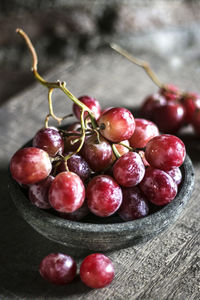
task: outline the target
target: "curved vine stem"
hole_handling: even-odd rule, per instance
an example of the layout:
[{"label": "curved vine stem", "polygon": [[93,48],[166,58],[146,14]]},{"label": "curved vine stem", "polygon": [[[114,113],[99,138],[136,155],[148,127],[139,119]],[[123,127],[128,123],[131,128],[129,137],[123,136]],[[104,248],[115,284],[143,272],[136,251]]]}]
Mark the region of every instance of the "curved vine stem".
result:
[{"label": "curved vine stem", "polygon": [[52,100],[52,94],[54,89],[53,88],[49,88],[48,95],[49,111],[49,115],[51,115],[53,119],[55,119],[58,123],[60,125],[62,120],[64,119],[62,118],[60,118],[55,115],[53,111]]},{"label": "curved vine stem", "polygon": [[121,145],[126,148],[130,150],[130,151],[134,151],[134,148],[131,147],[127,145],[122,142],[117,143],[120,145]]},{"label": "curved vine stem", "polygon": [[160,81],[147,62],[136,58],[129,53],[118,45],[114,43],[110,43],[110,47],[117,52],[126,58],[133,63],[143,68],[148,75],[155,84],[160,88],[165,88],[165,85]]},{"label": "curved vine stem", "polygon": [[16,29],[16,32],[22,36],[22,37],[25,41],[29,50],[30,50],[32,57],[33,62],[32,63],[32,70],[35,77],[38,81],[49,89],[52,89],[57,88],[64,92],[69,98],[83,110],[88,112],[89,115],[91,120],[92,126],[95,129],[97,126],[97,124],[94,116],[91,110],[74,96],[66,87],[66,84],[63,80],[62,82],[58,80],[57,82],[49,82],[45,80],[45,79],[41,77],[37,70],[38,61],[37,54],[33,45],[30,39],[26,33],[21,29]]},{"label": "curved vine stem", "polygon": [[118,159],[121,157],[121,156],[116,147],[115,144],[112,144],[112,149],[114,154],[117,160]]},{"label": "curved vine stem", "polygon": [[72,117],[73,115],[74,114],[69,114],[62,117],[58,117],[54,114],[53,110],[52,99],[52,93],[54,89],[53,88],[49,88],[48,95],[49,110],[49,114],[46,117],[45,122],[45,126],[47,129],[48,125],[48,122],[50,117],[51,117],[58,122],[59,125],[61,125],[61,122],[65,119],[69,117]]},{"label": "curved vine stem", "polygon": [[84,119],[84,112],[86,111],[82,110],[81,113],[81,122],[82,134],[80,138],[76,140],[79,141],[77,140],[81,141],[81,142],[77,150],[71,153],[64,157],[65,162],[67,162],[68,159],[72,156],[80,151],[84,143],[86,135],[86,131]]}]

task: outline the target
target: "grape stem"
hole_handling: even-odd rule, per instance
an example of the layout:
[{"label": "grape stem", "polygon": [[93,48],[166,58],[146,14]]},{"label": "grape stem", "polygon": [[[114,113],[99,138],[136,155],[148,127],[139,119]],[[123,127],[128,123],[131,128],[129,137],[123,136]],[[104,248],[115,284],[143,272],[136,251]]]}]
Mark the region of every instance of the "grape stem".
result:
[{"label": "grape stem", "polygon": [[132,152],[141,151],[145,151],[146,147],[142,148],[134,148],[123,143],[124,142],[119,142],[118,144],[123,146],[124,147],[128,149]]},{"label": "grape stem", "polygon": [[127,145],[122,142],[121,142],[117,144],[121,145],[126,148],[130,150],[130,151],[134,151],[134,148],[131,147]]},{"label": "grape stem", "polygon": [[121,156],[116,147],[115,144],[112,144],[112,149],[114,154],[117,160],[118,159],[121,157]]},{"label": "grape stem", "polygon": [[134,57],[128,52],[124,49],[118,45],[114,43],[110,43],[110,47],[117,52],[126,58],[133,63],[143,68],[148,75],[155,84],[160,88],[165,88],[165,85],[160,81],[147,62]]},{"label": "grape stem", "polygon": [[84,108],[81,112],[81,122],[82,134],[81,136],[77,141],[79,140],[81,142],[77,150],[71,153],[64,157],[65,162],[67,162],[67,160],[75,154],[79,152],[83,146],[85,139],[86,135],[86,131],[84,119],[84,111],[85,113]]},{"label": "grape stem", "polygon": [[49,88],[48,95],[49,110],[49,114],[46,116],[45,123],[45,128],[46,128],[50,127],[48,125],[49,118],[51,117],[57,121],[60,126],[61,124],[61,122],[65,119],[69,117],[72,117],[73,115],[74,114],[70,114],[63,116],[65,117],[58,117],[54,114],[53,109],[52,100],[52,96],[53,88]]},{"label": "grape stem", "polygon": [[[49,89],[49,93],[50,97],[53,89],[57,88],[61,90],[76,104],[80,107],[82,111],[87,111],[89,115],[91,120],[92,126],[95,129],[97,126],[96,120],[94,116],[92,111],[84,104],[73,95],[66,87],[66,83],[63,81],[58,80],[57,82],[49,82],[42,78],[39,74],[37,70],[38,60],[37,54],[33,45],[30,39],[26,33],[21,29],[17,28],[16,31],[19,35],[20,34],[25,41],[31,53],[33,62],[32,63],[32,71],[35,77],[38,81]],[[59,122],[60,118],[56,117],[54,113],[53,115],[50,113],[51,116]],[[49,115],[46,119],[46,124],[48,124]],[[51,111],[50,107],[49,110]]]}]

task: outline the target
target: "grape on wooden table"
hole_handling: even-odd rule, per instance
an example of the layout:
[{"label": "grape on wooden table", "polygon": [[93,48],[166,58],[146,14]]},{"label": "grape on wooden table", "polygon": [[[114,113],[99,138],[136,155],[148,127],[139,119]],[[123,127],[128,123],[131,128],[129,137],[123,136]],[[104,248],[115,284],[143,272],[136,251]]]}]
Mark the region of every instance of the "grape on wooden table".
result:
[{"label": "grape on wooden table", "polygon": [[91,288],[102,288],[110,284],[114,278],[115,273],[113,265],[110,259],[106,256],[100,253],[95,253],[86,257],[83,261],[80,267],[80,275],[82,282]]},{"label": "grape on wooden table", "polygon": [[65,254],[59,253],[52,253],[48,255],[41,261],[39,268],[40,275],[46,280],[54,284],[59,285],[64,285],[69,283],[74,279],[76,275],[77,269],[76,263],[72,257]]}]

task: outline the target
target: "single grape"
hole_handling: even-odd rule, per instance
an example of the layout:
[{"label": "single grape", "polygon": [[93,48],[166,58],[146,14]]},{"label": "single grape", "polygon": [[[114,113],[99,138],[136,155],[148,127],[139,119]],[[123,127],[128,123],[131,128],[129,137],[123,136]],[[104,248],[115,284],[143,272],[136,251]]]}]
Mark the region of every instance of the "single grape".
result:
[{"label": "single grape", "polygon": [[83,219],[83,218],[89,214],[89,212],[90,212],[87,204],[85,200],[83,204],[79,209],[78,209],[75,211],[71,213],[63,213],[61,212],[59,213],[60,217],[73,221],[79,221]]},{"label": "single grape", "polygon": [[93,178],[89,183],[86,191],[86,195],[88,206],[92,213],[96,215],[101,217],[105,217],[109,216],[113,214],[117,211],[121,204],[122,200],[122,192],[120,187],[112,177],[107,175],[98,175]]},{"label": "single grape", "polygon": [[49,201],[52,207],[56,210],[60,212],[71,213],[75,211],[82,206],[83,203],[85,198],[85,188],[82,181],[79,176],[72,172],[62,172],[57,175],[51,185],[49,192]]},{"label": "single grape", "polygon": [[48,127],[50,128],[43,128],[38,131],[33,139],[33,147],[36,147],[42,149],[48,153],[50,155],[48,156],[54,157],[58,154],[62,154],[64,149],[64,142],[59,132],[56,128],[52,128]]},{"label": "single grape", "polygon": [[114,278],[114,268],[112,263],[110,259],[106,256],[97,252],[86,257],[83,261],[80,267],[80,275],[82,282],[91,288],[102,288],[110,284]]},{"label": "single grape", "polygon": [[[98,119],[101,113],[101,110],[99,102],[94,98],[87,96],[82,96],[78,98],[82,103],[83,103],[93,112],[95,119]],[[77,104],[73,104],[73,111],[78,120],[80,120],[81,110],[81,109]],[[88,112],[84,112],[84,119],[88,114]]]},{"label": "single grape", "polygon": [[139,154],[135,152],[130,152],[126,154],[125,154],[118,159],[115,163],[113,167],[113,174],[116,181],[121,185],[125,187],[132,187],[140,183],[144,176],[145,172],[145,168],[141,158]]},{"label": "single grape", "polygon": [[184,120],[185,123],[192,123],[194,114],[196,110],[200,109],[200,95],[199,95],[195,93],[187,93],[185,94],[184,94],[181,100],[181,102],[183,105],[185,111]]},{"label": "single grape", "polygon": [[73,258],[67,255],[60,253],[52,253],[48,255],[41,261],[39,268],[40,275],[46,280],[54,284],[59,285],[64,285],[69,283],[75,278],[77,269],[76,263]]},{"label": "single grape", "polygon": [[116,107],[118,108],[112,108],[107,111],[102,115],[100,117],[98,120],[98,126],[99,124],[101,134],[107,139],[111,141],[116,143],[120,142],[124,140],[127,140],[132,136],[135,129],[135,123],[134,118],[130,111],[124,108]]},{"label": "single grape", "polygon": [[166,104],[166,100],[163,96],[158,93],[157,93],[149,95],[145,98],[141,108],[141,113],[144,118],[148,119],[153,120],[153,113],[156,107],[162,106],[162,105]]},{"label": "single grape", "polygon": [[161,106],[155,108],[153,112],[153,119],[156,124],[161,132],[168,133],[176,133],[181,127],[184,123],[185,111],[183,106],[180,102],[176,101],[168,101],[167,103]]},{"label": "single grape", "polygon": [[168,171],[164,171],[169,175],[170,175],[177,185],[179,185],[181,183],[182,179],[182,174],[180,168],[176,167],[177,168],[174,168]]},{"label": "single grape", "polygon": [[165,205],[172,201],[175,197],[177,193],[177,185],[170,175],[169,175],[165,172],[161,170],[152,168],[153,167],[148,167],[145,173],[145,175],[142,181],[139,185],[142,191],[146,196],[149,201],[156,205],[160,206]]},{"label": "single grape", "polygon": [[[73,154],[67,161],[67,166],[69,170],[70,171],[75,173],[84,181],[90,177],[91,171],[89,166],[85,159],[78,154]],[[67,171],[65,161],[63,160],[57,168],[56,170],[58,174],[59,173],[62,172]],[[67,154],[63,155],[66,156]]]},{"label": "single grape", "polygon": [[52,181],[53,183],[54,177],[50,175],[47,178],[42,181],[41,182],[30,185],[29,190],[29,198],[32,204],[42,209],[47,209],[51,208],[48,197],[48,194]]},{"label": "single grape", "polygon": [[157,126],[152,122],[148,120],[145,119],[135,118],[135,126],[136,124],[135,130],[133,134],[129,140],[130,144],[131,147],[136,148],[144,148],[149,140],[153,138],[154,137],[159,135],[159,131]]},{"label": "single grape", "polygon": [[112,150],[111,146],[108,141],[106,141],[101,135],[100,140],[100,144],[95,133],[93,136],[92,136],[87,138],[81,151],[81,154],[94,172],[98,172],[104,170],[111,163],[112,159]]},{"label": "single grape", "polygon": [[185,146],[183,142],[177,137],[172,135],[171,135],[164,134],[159,136],[155,137],[148,142],[146,146],[145,156],[147,161],[148,161],[151,166],[162,170],[170,170],[176,167],[180,167],[184,161],[186,153]]},{"label": "single grape", "polygon": [[41,149],[33,147],[27,147],[29,148],[24,148],[19,150],[15,153],[11,159],[10,164],[10,171],[12,176],[15,180],[21,184],[33,184],[39,182],[43,180],[50,174],[52,167],[50,159],[48,153]]},{"label": "single grape", "polygon": [[129,188],[122,188],[123,198],[122,204],[121,205],[118,211],[119,216],[125,221],[129,221],[144,217],[149,214],[149,208],[147,200],[138,187],[133,187]]}]

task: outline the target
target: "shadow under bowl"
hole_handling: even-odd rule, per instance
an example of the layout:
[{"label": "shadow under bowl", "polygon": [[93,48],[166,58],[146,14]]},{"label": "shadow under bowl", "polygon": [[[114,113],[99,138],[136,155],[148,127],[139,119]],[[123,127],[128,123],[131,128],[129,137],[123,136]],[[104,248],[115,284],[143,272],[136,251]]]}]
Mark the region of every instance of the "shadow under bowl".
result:
[{"label": "shadow under bowl", "polygon": [[169,226],[177,219],[184,208],[190,197],[194,186],[194,172],[192,163],[189,157],[187,155],[185,161],[181,168],[183,178],[177,196],[172,202],[147,216],[143,218],[128,222],[124,222],[116,215],[106,218],[91,217],[91,216],[86,217],[83,222],[77,222],[64,219],[49,211],[42,210],[32,205],[24,191],[15,180],[14,181],[10,175],[9,189],[12,199],[23,218],[38,232],[47,238],[71,248],[77,248],[83,250],[102,251],[113,250],[128,247],[141,242],[145,242]]}]

